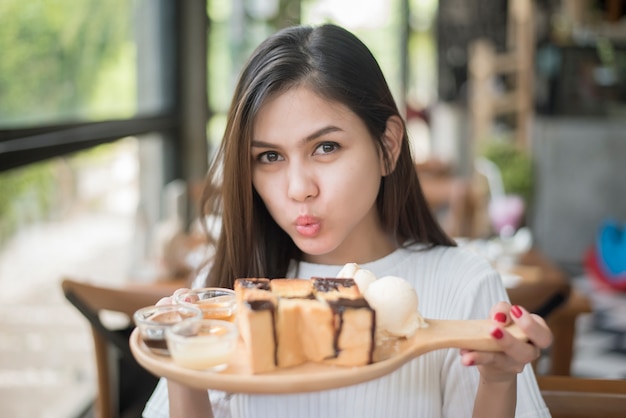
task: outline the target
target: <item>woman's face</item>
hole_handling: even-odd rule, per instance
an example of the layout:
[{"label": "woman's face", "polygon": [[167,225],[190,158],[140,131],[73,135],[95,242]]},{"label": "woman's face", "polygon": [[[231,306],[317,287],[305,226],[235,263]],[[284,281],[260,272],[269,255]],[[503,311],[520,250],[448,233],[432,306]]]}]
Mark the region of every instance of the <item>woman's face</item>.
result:
[{"label": "woman's face", "polygon": [[324,99],[305,87],[295,87],[268,100],[263,106],[254,123],[252,149],[253,186],[262,199],[273,218],[303,252],[307,261],[327,264],[362,263],[382,257],[393,250],[391,242],[382,229],[375,203],[383,173],[383,161],[373,140],[364,123],[344,105]]}]

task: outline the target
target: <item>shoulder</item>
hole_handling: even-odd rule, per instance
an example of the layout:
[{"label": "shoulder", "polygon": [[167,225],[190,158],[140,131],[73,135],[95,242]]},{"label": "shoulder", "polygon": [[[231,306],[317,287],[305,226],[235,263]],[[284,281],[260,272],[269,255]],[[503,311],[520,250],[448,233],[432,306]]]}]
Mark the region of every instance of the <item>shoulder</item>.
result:
[{"label": "shoulder", "polygon": [[455,278],[459,280],[465,281],[471,278],[476,278],[494,275],[495,271],[489,262],[483,257],[472,251],[462,247],[434,246],[436,247],[426,248],[422,246],[413,246],[402,249],[404,256],[402,260],[397,266],[399,270],[403,270],[412,274],[418,274],[424,277],[434,276],[451,280]]},{"label": "shoulder", "polygon": [[426,249],[407,248],[403,250],[405,254],[405,260],[397,265],[397,271],[393,273],[410,281],[416,289],[420,300],[420,305],[423,309],[422,314],[427,317],[436,318],[452,318],[456,319],[485,318],[490,307],[498,301],[507,299],[506,291],[498,274],[485,258],[466,248],[438,246]]}]

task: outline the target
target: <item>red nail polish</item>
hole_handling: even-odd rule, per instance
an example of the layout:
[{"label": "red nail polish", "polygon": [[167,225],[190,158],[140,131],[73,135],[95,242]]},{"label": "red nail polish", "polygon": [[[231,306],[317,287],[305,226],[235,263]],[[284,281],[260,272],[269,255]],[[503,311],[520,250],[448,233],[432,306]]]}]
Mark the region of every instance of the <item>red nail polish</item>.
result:
[{"label": "red nail polish", "polygon": [[501,312],[497,312],[494,316],[494,319],[498,322],[502,323],[506,322],[506,316],[505,314]]},{"label": "red nail polish", "polygon": [[516,318],[520,318],[523,312],[522,311],[519,306],[515,305],[513,306],[512,306],[510,310],[512,315]]},{"label": "red nail polish", "polygon": [[499,339],[503,338],[503,333],[501,329],[497,328],[495,328],[491,333],[492,337],[499,340]]},{"label": "red nail polish", "polygon": [[472,366],[476,363],[475,362],[474,360],[470,360],[467,364],[467,366]]}]

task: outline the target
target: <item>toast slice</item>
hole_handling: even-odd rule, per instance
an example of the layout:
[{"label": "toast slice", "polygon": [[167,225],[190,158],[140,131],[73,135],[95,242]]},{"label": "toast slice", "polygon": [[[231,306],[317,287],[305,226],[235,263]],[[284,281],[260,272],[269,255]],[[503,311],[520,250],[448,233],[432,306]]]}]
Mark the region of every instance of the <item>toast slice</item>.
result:
[{"label": "toast slice", "polygon": [[242,299],[246,293],[255,289],[259,290],[270,291],[270,280],[266,278],[243,278],[235,280],[234,288],[238,304]]},{"label": "toast slice", "polygon": [[350,278],[331,278],[313,277],[311,280],[315,295],[317,298],[321,298],[328,301],[331,300],[336,300],[340,298],[349,299],[363,298],[354,279]]},{"label": "toast slice", "polygon": [[300,298],[309,299],[313,298],[313,286],[311,280],[299,279],[275,279],[270,281],[270,288],[273,294],[280,298]]},{"label": "toast slice", "polygon": [[276,341],[277,341],[276,350],[276,362],[278,367],[289,367],[301,364],[308,360],[303,348],[300,336],[300,302],[306,299],[294,298],[278,298],[278,308],[275,317]]},{"label": "toast slice", "polygon": [[326,359],[336,357],[335,340],[335,316],[329,305],[323,301],[315,299],[298,299],[299,307],[299,318],[300,324],[299,331],[299,335],[304,354],[310,360],[316,362],[321,362]]},{"label": "toast slice", "polygon": [[277,363],[277,336],[275,320],[278,303],[278,298],[268,290],[255,287],[246,287],[245,283],[235,281],[238,303],[237,324],[242,339],[246,347],[251,373],[261,373],[275,370]]},{"label": "toast slice", "polygon": [[353,299],[339,298],[327,302],[333,314],[334,320],[334,341],[335,357],[324,359],[325,363],[344,366],[360,366],[372,363],[375,344],[375,327],[376,321],[375,312],[363,297]]},{"label": "toast slice", "polygon": [[260,278],[235,280],[235,289],[238,300],[238,325],[249,355],[252,373],[261,373],[280,368],[289,367],[311,361],[343,366],[359,366],[371,363],[375,344],[375,313],[360,293],[355,281],[349,278],[325,278],[315,277],[310,280],[296,279],[275,279],[271,280]]}]

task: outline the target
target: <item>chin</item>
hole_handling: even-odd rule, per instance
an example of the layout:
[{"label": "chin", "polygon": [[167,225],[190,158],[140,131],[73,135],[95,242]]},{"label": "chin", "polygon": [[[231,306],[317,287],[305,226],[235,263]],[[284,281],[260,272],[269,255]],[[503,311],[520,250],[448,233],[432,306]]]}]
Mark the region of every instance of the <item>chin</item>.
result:
[{"label": "chin", "polygon": [[312,256],[321,256],[326,255],[332,252],[337,247],[319,242],[313,239],[301,239],[299,240],[294,240],[294,242],[299,249],[305,254]]}]

